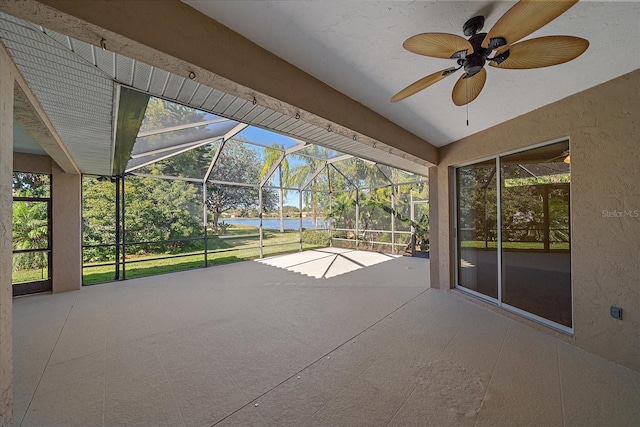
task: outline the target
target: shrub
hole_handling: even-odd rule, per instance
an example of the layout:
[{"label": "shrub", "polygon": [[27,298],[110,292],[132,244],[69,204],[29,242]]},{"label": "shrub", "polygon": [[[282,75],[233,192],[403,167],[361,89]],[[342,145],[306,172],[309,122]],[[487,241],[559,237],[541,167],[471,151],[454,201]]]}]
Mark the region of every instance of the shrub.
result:
[{"label": "shrub", "polygon": [[322,245],[329,245],[329,232],[326,230],[318,230],[309,229],[303,230],[302,237],[303,244],[304,243]]}]

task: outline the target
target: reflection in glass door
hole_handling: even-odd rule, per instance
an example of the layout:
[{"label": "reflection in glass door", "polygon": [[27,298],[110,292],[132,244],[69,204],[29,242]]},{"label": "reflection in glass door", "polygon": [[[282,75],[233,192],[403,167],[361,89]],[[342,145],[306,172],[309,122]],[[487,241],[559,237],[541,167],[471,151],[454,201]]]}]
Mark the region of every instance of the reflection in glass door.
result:
[{"label": "reflection in glass door", "polygon": [[501,306],[562,330],[572,331],[572,307],[570,245],[570,173],[568,140],[482,162],[456,168],[456,287],[476,295],[493,300]]},{"label": "reflection in glass door", "polygon": [[569,211],[570,179],[570,165],[564,162],[569,147],[567,141],[507,156],[501,157],[502,283],[502,303],[569,328],[572,324]]},{"label": "reflection in glass door", "polygon": [[471,291],[494,299],[498,299],[497,213],[496,160],[492,160],[485,162],[458,168],[456,172],[457,196],[456,228],[457,232],[457,285]]}]

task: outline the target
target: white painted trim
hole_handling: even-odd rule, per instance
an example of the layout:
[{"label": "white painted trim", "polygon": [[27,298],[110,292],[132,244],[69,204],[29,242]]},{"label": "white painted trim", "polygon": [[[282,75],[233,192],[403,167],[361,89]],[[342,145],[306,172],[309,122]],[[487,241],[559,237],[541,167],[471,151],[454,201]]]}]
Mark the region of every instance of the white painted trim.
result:
[{"label": "white painted trim", "polygon": [[528,319],[552,328],[564,333],[571,335],[573,335],[574,331],[573,329],[544,318],[510,305],[502,302],[501,307],[505,309]]},{"label": "white painted trim", "polygon": [[121,85],[114,82],[113,100],[112,117],[112,136],[110,150],[110,161],[109,170],[113,173],[114,162],[117,133],[119,106],[121,91]]},{"label": "white painted trim", "polygon": [[502,307],[499,301],[491,297],[481,293],[465,287],[456,285],[455,289],[473,296],[474,297],[481,299],[498,307]]}]

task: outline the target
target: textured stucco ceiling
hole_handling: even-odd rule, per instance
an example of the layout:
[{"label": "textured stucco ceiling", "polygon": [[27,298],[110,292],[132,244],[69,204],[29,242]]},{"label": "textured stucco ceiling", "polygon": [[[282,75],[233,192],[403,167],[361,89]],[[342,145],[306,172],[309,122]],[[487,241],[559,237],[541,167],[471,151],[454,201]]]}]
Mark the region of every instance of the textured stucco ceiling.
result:
[{"label": "textured stucco ceiling", "polygon": [[431,73],[454,65],[452,60],[430,58],[413,54],[403,49],[402,44],[408,37],[421,32],[446,32],[462,35],[462,25],[468,19],[478,14],[486,16],[485,32],[515,3],[496,1],[396,1],[390,2],[358,1],[228,1],[182,0],[188,4],[433,144],[442,146],[629,72],[640,67],[640,3],[627,1],[580,2],[564,14],[527,38],[558,34],[578,36],[590,40],[590,48],[576,60],[553,67],[533,70],[505,70],[489,67],[486,86],[478,98],[467,107],[456,107],[451,100],[451,93],[457,74],[403,101],[392,104],[389,100],[392,95],[409,84]]}]

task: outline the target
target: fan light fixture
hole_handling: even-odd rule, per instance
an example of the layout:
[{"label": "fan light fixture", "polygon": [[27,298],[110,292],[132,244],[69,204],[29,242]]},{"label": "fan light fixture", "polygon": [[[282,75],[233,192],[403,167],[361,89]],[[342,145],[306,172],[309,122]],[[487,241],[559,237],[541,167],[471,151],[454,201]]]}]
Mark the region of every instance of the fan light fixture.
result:
[{"label": "fan light fixture", "polygon": [[396,102],[406,98],[428,87],[463,68],[465,72],[454,85],[452,96],[454,104],[458,106],[466,105],[477,98],[484,86],[487,74],[484,65],[488,62],[491,67],[507,69],[529,69],[545,67],[561,64],[577,58],[588,48],[589,42],[582,38],[570,36],[550,36],[535,38],[519,42],[518,41],[544,26],[572,7],[579,0],[520,0],[500,18],[488,33],[480,33],[485,21],[484,16],[477,16],[470,19],[463,25],[463,33],[468,39],[450,33],[425,33],[412,36],[403,43],[403,47],[411,52],[431,57],[456,60],[457,67],[450,67],[427,76],[406,87],[391,98],[391,102]]}]

